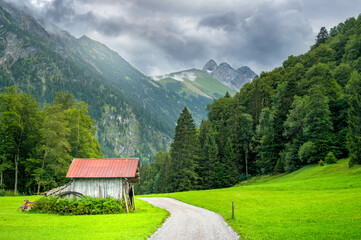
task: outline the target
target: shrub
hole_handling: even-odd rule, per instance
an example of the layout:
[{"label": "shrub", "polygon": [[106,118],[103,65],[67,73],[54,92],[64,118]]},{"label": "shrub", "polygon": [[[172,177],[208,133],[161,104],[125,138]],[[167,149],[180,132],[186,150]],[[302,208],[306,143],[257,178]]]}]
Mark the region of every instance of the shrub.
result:
[{"label": "shrub", "polygon": [[325,159],[325,163],[330,164],[336,163],[337,160],[333,153],[334,152],[330,152],[326,155]]},{"label": "shrub", "polygon": [[323,160],[321,160],[318,162],[320,166],[324,166],[325,164]]},{"label": "shrub", "polygon": [[316,147],[314,143],[310,141],[309,141],[305,143],[299,148],[298,154],[301,161],[304,162],[310,163],[315,162]]},{"label": "shrub", "polygon": [[253,177],[251,175],[247,175],[243,173],[239,175],[238,182],[239,182],[245,181],[250,179]]},{"label": "shrub", "polygon": [[30,210],[37,212],[49,213],[62,214],[60,215],[66,214],[83,215],[88,214],[92,215],[99,214],[109,214],[120,213],[124,212],[125,206],[124,200],[123,201],[109,197],[105,198],[95,198],[87,196],[83,196],[82,198],[61,198],[54,196],[48,197],[43,197],[37,200],[35,206]]},{"label": "shrub", "polygon": [[15,192],[12,190],[8,190],[0,189],[0,196],[20,196],[20,193],[16,192]]}]

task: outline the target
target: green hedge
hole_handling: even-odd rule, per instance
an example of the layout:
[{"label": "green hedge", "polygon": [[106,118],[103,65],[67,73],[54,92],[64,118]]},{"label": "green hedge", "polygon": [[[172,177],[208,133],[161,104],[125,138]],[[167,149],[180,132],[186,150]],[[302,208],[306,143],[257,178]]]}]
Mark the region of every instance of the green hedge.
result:
[{"label": "green hedge", "polygon": [[82,215],[89,214],[87,215],[104,214],[110,214],[121,213],[125,212],[125,204],[123,200],[121,203],[121,200],[109,197],[105,198],[95,198],[87,196],[84,196],[80,198],[61,198],[53,196],[48,197],[43,197],[37,200],[35,205],[31,210],[31,212],[41,212],[46,213],[65,214]]}]

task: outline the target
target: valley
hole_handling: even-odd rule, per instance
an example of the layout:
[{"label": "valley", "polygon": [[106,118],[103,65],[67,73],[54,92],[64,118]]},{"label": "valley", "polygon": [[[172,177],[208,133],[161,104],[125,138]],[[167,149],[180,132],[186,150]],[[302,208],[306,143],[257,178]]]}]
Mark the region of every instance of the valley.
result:
[{"label": "valley", "polygon": [[0,88],[15,86],[21,91],[31,94],[44,105],[51,102],[57,92],[71,93],[77,100],[83,101],[88,105],[90,116],[94,118],[97,129],[96,135],[104,155],[108,157],[116,157],[125,156],[140,157],[142,162],[149,162],[157,151],[164,150],[170,146],[173,130],[180,112],[186,105],[190,110],[198,126],[207,114],[206,107],[213,99],[224,95],[227,91],[234,92],[214,79],[203,74],[196,82],[198,86],[190,84],[182,90],[175,89],[152,79],[139,71],[126,61],[117,53],[101,43],[84,36],[77,39],[67,32],[41,20],[34,19],[25,9],[19,9],[2,0],[0,4],[2,17],[0,21],[1,34],[0,39],[1,46],[0,57],[1,68],[0,73],[1,77]]},{"label": "valley", "polygon": [[[0,239],[149,239],[184,237],[188,239],[219,239],[227,235],[231,239],[361,239],[361,15],[339,20],[335,17],[344,5],[328,4],[327,13],[317,12],[319,22],[309,9],[318,9],[314,3],[300,2],[294,5],[284,1],[234,2],[176,2],[172,3],[132,1],[36,1],[0,0]],[[66,187],[77,175],[67,175],[66,171],[76,158],[89,160],[102,159],[96,167],[80,166],[77,171],[103,173],[79,177],[84,187],[69,191]],[[62,195],[39,198],[42,193],[54,188],[79,197],[60,199]],[[129,158],[135,158],[131,170],[126,163],[116,167],[106,165],[115,160],[129,163]],[[115,181],[120,185],[101,185],[104,179]],[[106,192],[114,186],[116,200]],[[318,24],[330,24],[332,19],[340,22],[332,27]],[[92,197],[83,191],[92,185]]]}]

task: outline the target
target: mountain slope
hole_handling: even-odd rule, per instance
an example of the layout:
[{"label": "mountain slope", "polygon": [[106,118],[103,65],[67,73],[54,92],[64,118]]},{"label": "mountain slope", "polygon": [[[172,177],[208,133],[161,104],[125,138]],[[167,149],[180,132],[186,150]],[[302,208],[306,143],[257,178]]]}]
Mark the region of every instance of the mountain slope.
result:
[{"label": "mountain slope", "polygon": [[165,86],[169,91],[173,91],[188,98],[202,96],[207,98],[212,99],[218,98],[224,96],[227,91],[232,95],[234,95],[235,91],[225,86],[218,81],[202,71],[197,69],[188,70],[172,73],[166,75],[153,77],[153,79]]},{"label": "mountain slope", "polygon": [[153,114],[157,118],[167,124],[171,130],[169,130],[169,134],[171,134],[174,125],[182,108],[185,104],[184,100],[173,94],[168,92],[160,85],[154,82],[132,66],[116,53],[104,45],[85,36],[83,36],[78,40],[79,46],[73,53],[74,58],[80,57],[80,59],[84,60],[103,76],[105,79],[124,92],[130,100],[136,102],[139,106],[143,107],[147,114]]},{"label": "mountain slope", "polygon": [[[155,152],[162,149],[166,149],[170,142],[171,129],[170,124],[164,122],[154,114],[150,114],[145,110],[144,106],[139,104],[126,95],[126,91],[114,81],[110,81],[91,61],[85,59],[87,50],[81,41],[58,29],[56,34],[46,31],[34,18],[4,2],[0,2],[0,78],[0,88],[14,85],[21,90],[31,94],[44,104],[52,101],[56,93],[60,91],[72,93],[76,99],[86,102],[89,106],[89,113],[94,118],[98,129],[97,136],[103,152],[107,157],[124,156],[138,156],[147,159]],[[94,57],[100,59],[99,53]],[[163,88],[164,95],[168,96]]]}]

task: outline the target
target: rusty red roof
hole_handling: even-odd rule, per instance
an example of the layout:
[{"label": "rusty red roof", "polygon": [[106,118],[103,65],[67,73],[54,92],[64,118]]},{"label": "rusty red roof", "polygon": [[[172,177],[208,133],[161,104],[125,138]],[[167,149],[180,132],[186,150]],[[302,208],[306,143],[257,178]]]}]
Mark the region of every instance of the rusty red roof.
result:
[{"label": "rusty red roof", "polygon": [[66,176],[68,178],[108,178],[131,177],[135,177],[139,160],[140,159],[134,158],[105,158],[101,159],[73,159],[72,163],[70,167]]}]

